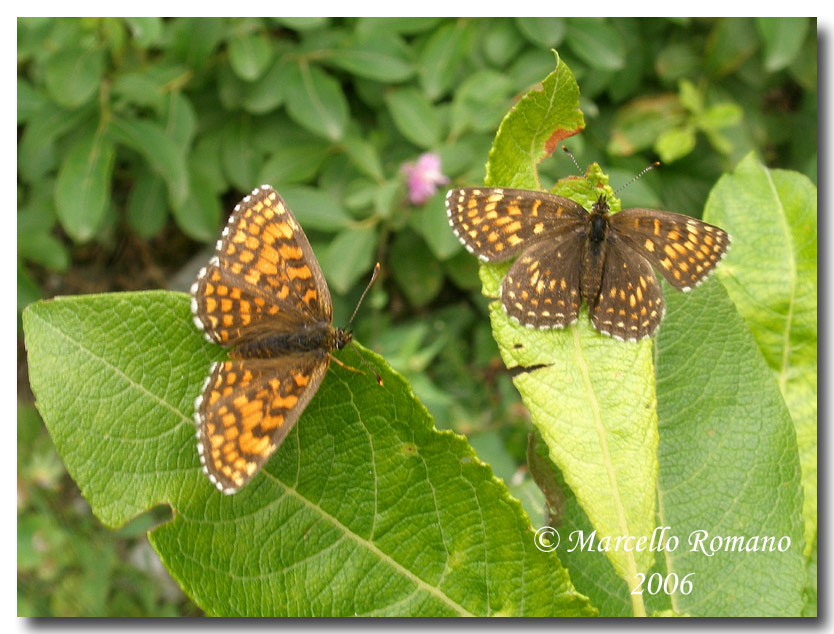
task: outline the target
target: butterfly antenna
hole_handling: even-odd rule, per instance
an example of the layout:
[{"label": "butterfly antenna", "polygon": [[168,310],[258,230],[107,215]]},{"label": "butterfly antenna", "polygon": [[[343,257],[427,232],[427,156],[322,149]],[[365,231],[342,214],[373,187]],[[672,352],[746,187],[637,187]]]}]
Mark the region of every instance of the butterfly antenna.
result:
[{"label": "butterfly antenna", "polygon": [[[367,293],[376,280],[378,276],[381,266],[379,262],[377,262],[374,268],[371,278],[357,303],[356,307],[348,322],[347,326],[350,326],[356,315]],[[372,367],[356,346],[353,346],[363,364],[374,374],[378,385],[383,386],[383,380],[375,368]]]},{"label": "butterfly antenna", "polygon": [[615,195],[629,186],[648,172],[660,166],[660,161],[655,161],[655,162],[646,167],[629,181],[625,184],[620,187],[615,191]]},{"label": "butterfly antenna", "polygon": [[588,183],[594,190],[594,185],[587,177],[586,173],[582,171],[581,167],[579,166],[578,162],[572,152],[563,144],[562,150],[568,155],[580,174]]},{"label": "butterfly antenna", "polygon": [[376,280],[378,276],[381,267],[378,261],[375,266],[370,280],[357,303],[352,315],[349,320],[347,325],[349,326],[354,319],[367,293]]}]

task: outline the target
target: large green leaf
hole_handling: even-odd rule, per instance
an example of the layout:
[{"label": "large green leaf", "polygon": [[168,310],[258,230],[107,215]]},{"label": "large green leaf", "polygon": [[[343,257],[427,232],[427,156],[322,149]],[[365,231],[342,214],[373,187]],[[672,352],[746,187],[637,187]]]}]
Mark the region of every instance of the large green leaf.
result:
[{"label": "large green leaf", "polygon": [[809,554],[816,538],[817,510],[817,221],[816,187],[803,175],[781,170],[769,170],[751,154],[739,164],[733,174],[723,176],[711,193],[707,203],[705,218],[729,231],[734,240],[726,261],[717,273],[748,325],[765,359],[773,372],[794,422],[800,453],[805,501],[803,511],[805,522],[805,553]]},{"label": "large green leaf", "polygon": [[[106,525],[117,526],[156,504],[167,503],[174,509],[174,520],[150,532],[151,542],[172,574],[202,608],[214,615],[506,615],[592,615],[595,611],[573,589],[556,556],[535,549],[527,515],[460,436],[435,430],[430,417],[400,376],[392,372],[378,355],[364,354],[385,379],[383,388],[370,376],[333,365],[295,429],[259,475],[237,495],[224,497],[202,474],[196,452],[191,409],[212,361],[222,358],[223,350],[206,342],[192,324],[187,295],[156,292],[61,298],[31,305],[23,314],[31,381],[39,409],[61,457],[95,513]],[[354,350],[338,354],[347,365],[363,367]]]},{"label": "large green leaf", "polygon": [[313,133],[332,141],[340,140],[345,132],[349,111],[348,104],[339,82],[318,67],[305,62],[288,67],[285,78],[287,109],[293,120]]}]

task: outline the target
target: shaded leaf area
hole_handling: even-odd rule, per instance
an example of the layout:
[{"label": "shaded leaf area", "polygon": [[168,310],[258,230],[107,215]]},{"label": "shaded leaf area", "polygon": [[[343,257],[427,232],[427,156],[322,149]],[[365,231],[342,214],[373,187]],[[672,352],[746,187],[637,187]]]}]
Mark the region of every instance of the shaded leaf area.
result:
[{"label": "shaded leaf area", "polygon": [[[655,549],[655,566],[648,574],[677,575],[679,580],[691,572],[692,592],[650,595],[644,583],[642,597],[649,613],[671,612],[693,616],[797,616],[802,605],[805,572],[801,549],[801,494],[795,441],[788,416],[778,390],[756,346],[721,284],[709,279],[695,293],[677,293],[664,283],[668,312],[659,332],[656,361],[659,432],[658,528],[668,527],[663,537],[679,539],[676,549]],[[576,547],[595,530],[571,489],[564,485],[565,477],[554,464],[554,473],[567,499],[557,527],[561,539],[560,558],[570,570],[573,582],[605,616],[629,616],[632,612],[628,590],[598,546],[602,538],[598,530],[590,550]],[[784,552],[760,552],[724,551],[727,538],[744,537],[746,546],[754,536],[789,537],[791,546]],[[695,531],[706,531],[706,553],[715,536],[722,538],[722,545],[712,556],[693,550]]]},{"label": "shaded leaf area", "polygon": [[[98,518],[114,527],[153,505],[167,502],[173,506],[176,519],[150,533],[151,542],[174,577],[206,613],[218,615],[591,615],[596,612],[572,587],[556,556],[536,550],[526,513],[459,435],[438,431],[405,382],[376,355],[364,352],[386,381],[382,389],[371,376],[333,365],[315,398],[278,452],[251,484],[235,496],[222,496],[200,471],[191,418],[193,402],[211,361],[222,357],[222,350],[203,341],[192,325],[187,296],[163,291],[63,298],[32,304],[24,313],[32,385],[38,407],[62,459]],[[344,350],[339,357],[349,366],[362,367],[356,351]]]},{"label": "shaded leaf area", "polygon": [[817,188],[803,175],[782,170],[769,170],[751,154],[739,164],[734,172],[721,178],[708,199],[705,218],[725,228],[736,238],[725,262],[717,272],[750,329],[781,390],[792,416],[799,446],[804,493],[805,553],[810,554],[817,532]]}]

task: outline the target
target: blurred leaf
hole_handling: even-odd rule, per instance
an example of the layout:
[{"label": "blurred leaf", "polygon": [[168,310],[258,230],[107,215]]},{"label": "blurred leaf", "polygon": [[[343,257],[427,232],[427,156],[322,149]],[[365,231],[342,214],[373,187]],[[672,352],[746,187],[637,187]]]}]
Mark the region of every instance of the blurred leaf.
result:
[{"label": "blurred leaf", "polygon": [[348,133],[342,141],[342,145],[347,155],[355,167],[364,174],[376,180],[382,180],[384,176],[379,152],[373,144],[365,139],[354,133]]},{"label": "blurred leaf", "polygon": [[108,128],[108,132],[114,141],[127,146],[142,155],[151,169],[165,180],[168,187],[168,195],[172,208],[177,209],[184,203],[189,192],[188,177],[185,160],[185,148],[180,147],[163,129],[159,124],[151,120],[135,120],[113,117]]},{"label": "blurred leaf", "polygon": [[205,181],[205,175],[197,172],[191,172],[190,177],[190,185],[189,196],[185,204],[178,208],[173,208],[173,214],[177,224],[184,233],[194,240],[209,243],[213,242],[217,236],[217,232],[223,212],[218,197],[213,191],[210,184]]},{"label": "blurred leaf", "polygon": [[228,42],[229,63],[237,76],[247,81],[253,81],[257,79],[267,70],[273,59],[273,48],[270,40],[264,33],[240,33],[231,37]]},{"label": "blurred leaf", "polygon": [[537,166],[545,157],[550,156],[561,141],[581,131],[585,127],[584,118],[578,104],[579,89],[570,70],[556,55],[556,69],[544,79],[540,89],[534,89],[527,93],[505,117],[498,130],[487,166],[485,184],[489,186],[537,188],[539,184]]},{"label": "blurred leaf", "polygon": [[387,32],[375,32],[366,34],[360,33],[350,38],[324,58],[326,62],[360,77],[376,81],[389,83],[402,82],[413,75],[414,68],[410,59],[410,49],[398,36]]},{"label": "blurred leaf", "polygon": [[[413,225],[414,229],[421,233],[431,251],[438,260],[446,260],[463,249],[462,245],[456,237],[449,229],[449,221],[446,213],[445,202],[445,188],[441,190],[421,207],[412,211]],[[417,259],[427,259],[425,255]]]},{"label": "blurred leaf", "polygon": [[415,34],[425,32],[432,29],[445,19],[441,17],[359,17],[356,23],[356,31],[362,33],[377,33],[381,32],[385,33],[390,32],[402,34]]},{"label": "blurred leaf", "polygon": [[55,236],[47,232],[33,233],[24,236],[18,236],[17,247],[18,256],[41,265],[50,270],[62,272],[68,269],[70,262],[69,254],[63,243]]},{"label": "blurred leaf", "polygon": [[599,18],[568,18],[566,45],[581,59],[593,68],[602,70],[617,71],[625,66],[625,47],[621,34],[607,22]]},{"label": "blurred leaf", "polygon": [[673,42],[661,49],[655,61],[655,68],[658,75],[668,83],[675,82],[681,78],[693,76],[698,71],[701,61],[698,54],[689,42]]},{"label": "blurred leaf", "polygon": [[695,148],[696,140],[695,129],[691,126],[683,126],[665,130],[659,135],[654,145],[654,149],[657,153],[662,163],[671,163],[687,155]]},{"label": "blurred leaf", "polygon": [[340,202],[328,193],[316,188],[299,186],[284,187],[279,192],[303,227],[333,233],[346,228],[352,225],[352,220],[346,213]]},{"label": "blurred leaf", "polygon": [[739,68],[756,50],[758,43],[753,23],[750,19],[727,17],[718,19],[713,27],[707,42],[706,51],[706,69],[713,76],[720,77],[728,74]]},{"label": "blurred leaf", "polygon": [[[424,408],[414,399],[409,386],[372,352],[363,353],[384,378],[384,389],[370,376],[332,365],[319,391],[280,450],[249,486],[235,496],[221,496],[201,472],[193,442],[192,403],[210,363],[221,355],[192,328],[187,295],[155,292],[56,299],[34,305],[24,315],[32,383],[39,409],[59,451],[97,516],[110,525],[121,524],[151,505],[168,502],[175,509],[174,520],[151,532],[151,543],[174,577],[210,615],[591,615],[595,611],[572,588],[555,555],[538,551],[529,537],[529,518],[487,467],[480,463],[464,439],[450,432],[437,432]],[[337,355],[349,366],[362,367],[356,351],[346,350]],[[68,375],[62,370],[70,360],[77,370]],[[234,539],[245,532],[255,541]],[[252,522],[266,530],[246,528]]]},{"label": "blurred leaf", "polygon": [[279,190],[286,185],[293,183],[299,183],[308,181],[315,176],[324,161],[330,152],[329,146],[316,139],[312,139],[307,142],[298,142],[288,143],[275,147],[273,153],[263,164],[256,179],[258,183],[269,183]]},{"label": "blurred leaf", "polygon": [[17,121],[18,125],[26,123],[42,109],[48,106],[49,102],[48,98],[39,91],[30,83],[23,78],[17,77]]},{"label": "blurred leaf", "polygon": [[798,54],[805,39],[809,24],[808,18],[802,17],[786,17],[776,18],[758,17],[756,21],[756,26],[764,41],[764,58],[765,68],[771,72],[781,70],[791,64]]},{"label": "blurred leaf", "polygon": [[299,31],[305,31],[327,26],[330,21],[330,19],[326,17],[274,17],[273,20],[291,29]]},{"label": "blurred leaf", "polygon": [[223,170],[231,184],[241,191],[250,191],[254,186],[259,171],[262,167],[262,155],[257,149],[254,142],[255,133],[253,129],[252,118],[247,116],[237,116],[226,122],[224,126],[220,153]]},{"label": "blurred leaf", "polygon": [[91,126],[94,115],[91,107],[70,111],[58,107],[48,102],[44,107],[35,112],[24,129],[18,147],[18,173],[20,178],[29,183],[37,183],[56,167],[55,141],[69,131],[83,132],[86,124]]},{"label": "blurred leaf", "polygon": [[664,131],[683,125],[687,115],[676,95],[658,95],[636,99],[622,107],[617,111],[612,122],[611,135],[607,149],[612,154],[628,156],[653,145]]},{"label": "blurred leaf", "polygon": [[147,239],[157,234],[163,227],[168,217],[167,191],[165,181],[157,174],[146,168],[142,168],[136,173],[134,182],[127,199],[127,221],[132,231],[143,238]]},{"label": "blurred leaf", "polygon": [[424,98],[430,102],[434,102],[447,93],[455,82],[461,69],[461,64],[468,48],[471,31],[464,21],[460,20],[445,24],[433,32],[428,38],[419,56],[418,74]]},{"label": "blurred leaf", "polygon": [[386,103],[397,128],[404,137],[421,148],[430,149],[439,144],[442,136],[442,124],[436,110],[430,102],[419,90],[413,87],[405,87],[390,90],[386,95]]},{"label": "blurred leaf", "polygon": [[391,247],[390,268],[392,276],[403,293],[411,304],[417,307],[423,307],[433,300],[442,287],[443,281],[443,269],[437,260],[425,255],[426,245],[418,236],[408,231],[399,231],[396,236]]},{"label": "blurred leaf", "polygon": [[189,150],[196,133],[196,115],[194,107],[188,97],[180,92],[171,92],[165,101],[163,114],[165,122],[165,133],[185,153]]},{"label": "blurred leaf", "polygon": [[99,87],[104,70],[105,59],[102,51],[94,48],[68,47],[54,52],[50,57],[46,65],[44,78],[46,88],[53,100],[60,105],[70,109],[76,109],[91,99]]},{"label": "blurred leaf", "polygon": [[496,67],[503,68],[512,60],[516,58],[525,42],[511,20],[491,20],[486,23],[481,39],[481,45],[485,56],[490,63]]},{"label": "blurred leaf", "polygon": [[59,170],[55,188],[55,204],[58,218],[67,234],[77,242],[87,242],[95,236],[104,219],[110,203],[110,183],[115,153],[115,149],[106,135],[95,133],[79,140],[67,154]]},{"label": "blurred leaf", "polygon": [[124,19],[130,30],[131,35],[140,47],[147,48],[161,44],[163,39],[163,20],[159,17],[126,17]]},{"label": "blurred leaf", "polygon": [[554,48],[561,43],[565,35],[566,30],[565,19],[557,17],[515,17],[515,23],[525,38],[533,44],[539,46],[546,48]]},{"label": "blurred leaf", "polygon": [[767,169],[751,154],[740,163],[732,174],[723,176],[710,194],[704,218],[727,229],[735,239],[731,250],[717,273],[748,325],[774,377],[791,412],[799,445],[804,490],[805,554],[809,553],[817,533],[817,231],[817,190],[806,178],[794,172]]},{"label": "blurred leaf", "polygon": [[285,77],[288,71],[289,63],[285,57],[278,56],[260,80],[256,81],[251,85],[243,96],[241,103],[245,110],[253,114],[261,114],[271,112],[277,109],[285,101]]},{"label": "blurred leaf", "polygon": [[739,124],[742,120],[743,116],[743,111],[738,105],[731,103],[720,103],[706,109],[702,114],[698,121],[704,128],[717,130]]},{"label": "blurred leaf", "polygon": [[299,65],[291,65],[286,75],[286,90],[287,110],[292,119],[313,133],[333,141],[339,141],[344,134],[349,112],[347,103],[339,82],[316,66],[303,62]]},{"label": "blurred leaf", "polygon": [[181,17],[171,22],[171,52],[178,58],[192,68],[199,68],[206,65],[226,33],[226,26],[223,18],[204,17]]},{"label": "blurred leaf", "polygon": [[513,88],[511,81],[502,74],[491,70],[482,70],[474,73],[461,84],[456,93],[452,105],[452,112],[451,135],[456,136],[469,129],[481,132],[493,130],[500,122],[507,109]]},{"label": "blurred leaf", "polygon": [[360,277],[373,266],[378,238],[376,228],[368,226],[359,226],[344,229],[338,233],[324,252],[320,256],[320,264],[332,290],[339,294],[345,294]]}]

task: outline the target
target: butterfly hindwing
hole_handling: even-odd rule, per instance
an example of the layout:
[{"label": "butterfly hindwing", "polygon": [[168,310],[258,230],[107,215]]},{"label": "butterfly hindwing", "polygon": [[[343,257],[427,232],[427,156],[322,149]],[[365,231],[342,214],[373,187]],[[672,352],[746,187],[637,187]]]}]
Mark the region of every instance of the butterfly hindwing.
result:
[{"label": "butterfly hindwing", "polygon": [[544,192],[502,188],[465,188],[450,190],[446,197],[447,216],[455,234],[468,250],[484,261],[494,262],[508,259],[517,255],[536,242],[543,239],[555,240],[574,231],[580,231],[587,220],[587,212],[577,203],[568,199]]},{"label": "butterfly hindwing", "polygon": [[612,230],[632,249],[644,257],[677,289],[687,291],[701,282],[717,265],[725,254],[731,241],[730,237],[724,230],[689,216],[664,211],[634,208],[621,211],[610,218]]},{"label": "butterfly hindwing", "polygon": [[594,327],[606,334],[625,341],[636,341],[653,334],[665,314],[664,302],[661,289],[652,268],[646,259],[613,240],[609,244],[603,270],[599,294],[595,300],[589,301],[589,312]]},{"label": "butterfly hindwing", "polygon": [[539,328],[564,328],[576,320],[581,303],[579,278],[581,261],[584,245],[584,235],[572,235],[558,244],[541,243],[527,249],[509,269],[501,284],[501,300],[505,311],[511,319],[525,326]]},{"label": "butterfly hindwing", "polygon": [[217,487],[227,494],[235,493],[251,479],[281,444],[316,391],[328,368],[329,354],[325,351],[313,351],[286,355],[276,359],[236,359],[215,363],[202,393],[195,401],[195,421],[197,425],[198,450],[204,472]]}]

